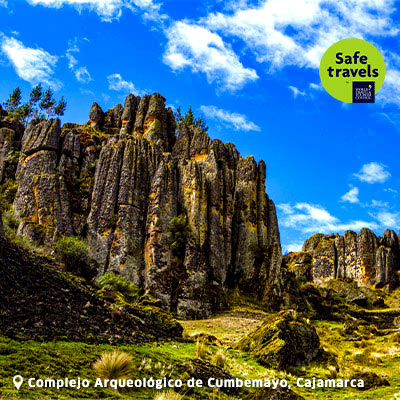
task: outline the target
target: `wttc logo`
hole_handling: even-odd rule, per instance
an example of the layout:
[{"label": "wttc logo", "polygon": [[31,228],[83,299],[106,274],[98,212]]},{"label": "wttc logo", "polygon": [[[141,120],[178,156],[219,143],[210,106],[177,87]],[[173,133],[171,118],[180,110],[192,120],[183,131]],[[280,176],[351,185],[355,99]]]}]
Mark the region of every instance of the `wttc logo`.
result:
[{"label": "wttc logo", "polygon": [[372,82],[362,81],[363,82],[357,81],[353,81],[353,103],[374,103],[375,101],[375,82],[371,81]]}]

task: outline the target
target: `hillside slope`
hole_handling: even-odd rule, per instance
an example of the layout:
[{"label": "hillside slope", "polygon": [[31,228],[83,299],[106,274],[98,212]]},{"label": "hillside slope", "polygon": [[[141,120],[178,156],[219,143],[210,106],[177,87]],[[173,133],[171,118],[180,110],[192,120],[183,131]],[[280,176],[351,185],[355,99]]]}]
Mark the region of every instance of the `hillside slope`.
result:
[{"label": "hillside slope", "polygon": [[0,240],[0,334],[11,338],[33,340],[57,340],[79,341],[91,343],[125,343],[142,342],[159,339],[181,338],[182,327],[167,314],[147,307],[139,306],[129,314],[121,309],[115,308],[98,297],[95,291],[70,275],[57,270],[50,259],[40,256],[32,255],[1,238]]}]

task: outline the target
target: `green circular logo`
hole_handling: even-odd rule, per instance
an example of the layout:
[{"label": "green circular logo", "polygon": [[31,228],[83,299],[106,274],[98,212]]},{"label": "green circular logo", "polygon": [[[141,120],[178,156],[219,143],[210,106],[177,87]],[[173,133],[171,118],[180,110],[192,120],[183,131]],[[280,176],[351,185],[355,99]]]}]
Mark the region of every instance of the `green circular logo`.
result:
[{"label": "green circular logo", "polygon": [[377,48],[365,40],[351,38],[342,40],[334,44],[326,51],[321,60],[319,71],[322,84],[328,93],[338,100],[348,103],[371,103],[375,102],[375,95],[380,89],[384,81],[386,72],[385,63],[383,57]]}]

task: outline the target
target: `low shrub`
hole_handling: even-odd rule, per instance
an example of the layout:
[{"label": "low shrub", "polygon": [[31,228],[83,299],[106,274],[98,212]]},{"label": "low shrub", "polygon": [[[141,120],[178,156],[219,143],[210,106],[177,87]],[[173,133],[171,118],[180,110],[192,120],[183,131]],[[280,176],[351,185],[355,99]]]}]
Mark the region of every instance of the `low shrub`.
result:
[{"label": "low shrub", "polygon": [[224,369],[227,363],[227,360],[225,354],[222,349],[218,349],[216,353],[213,356],[211,360],[211,363],[220,368]]},{"label": "low shrub", "polygon": [[195,350],[196,357],[203,360],[207,358],[208,352],[206,347],[204,343],[200,341],[197,341],[196,346],[196,352]]},{"label": "low shrub", "polygon": [[[104,273],[104,275],[97,279],[97,283],[100,288],[104,291],[117,292],[123,296],[122,301],[133,302],[138,300],[139,296],[139,289],[132,283],[120,275],[116,275],[110,272]],[[115,300],[118,300],[119,296],[115,294]]]},{"label": "low shrub", "polygon": [[91,280],[95,275],[97,271],[97,262],[89,257],[89,250],[82,238],[75,236],[71,236],[69,237],[63,237],[56,242],[56,254],[58,258],[64,266],[65,270],[87,280]]}]

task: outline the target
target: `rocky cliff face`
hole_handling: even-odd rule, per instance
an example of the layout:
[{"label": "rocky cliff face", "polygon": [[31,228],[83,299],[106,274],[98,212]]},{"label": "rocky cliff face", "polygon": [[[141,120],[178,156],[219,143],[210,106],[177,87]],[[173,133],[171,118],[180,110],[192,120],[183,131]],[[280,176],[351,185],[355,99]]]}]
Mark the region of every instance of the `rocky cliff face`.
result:
[{"label": "rocky cliff face", "polygon": [[344,236],[316,234],[306,241],[303,246],[302,252],[296,253],[291,253],[284,257],[285,263],[299,278],[321,284],[335,278],[349,278],[357,282],[360,286],[371,285],[381,288],[392,289],[399,285],[398,276],[400,256],[399,243],[399,238],[393,230],[386,230],[381,238],[377,236],[371,231],[364,228],[357,234],[351,231],[346,231]]},{"label": "rocky cliff face", "polygon": [[[243,292],[275,304],[282,303],[285,275],[281,268],[281,253],[279,233],[274,205],[265,192],[266,167],[262,160],[257,164],[252,157],[242,158],[232,144],[210,139],[200,128],[182,126],[177,137],[173,113],[163,105],[165,100],[159,93],[140,98],[129,94],[124,104],[105,112],[95,103],[90,111],[89,121],[86,125],[67,124],[62,127],[58,119],[32,121],[25,130],[4,116],[0,123],[0,184],[15,177],[18,187],[13,203],[14,209],[20,219],[19,233],[41,244],[50,245],[61,236],[81,235],[87,242],[93,256],[100,265],[99,274],[110,271],[122,274],[141,288],[162,300],[163,304],[181,317],[204,317],[223,306],[229,289],[237,288]],[[12,151],[18,155],[12,164],[9,156]]]}]

